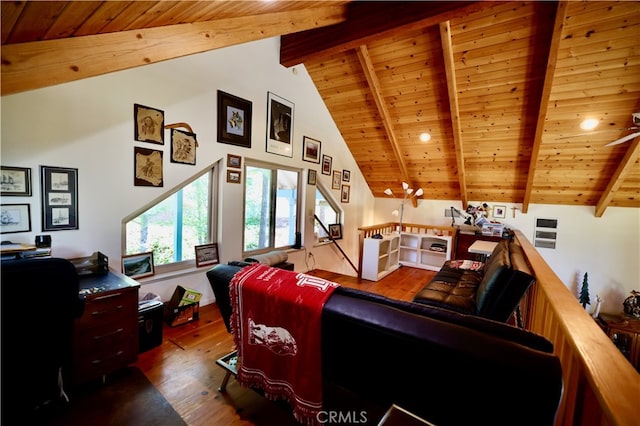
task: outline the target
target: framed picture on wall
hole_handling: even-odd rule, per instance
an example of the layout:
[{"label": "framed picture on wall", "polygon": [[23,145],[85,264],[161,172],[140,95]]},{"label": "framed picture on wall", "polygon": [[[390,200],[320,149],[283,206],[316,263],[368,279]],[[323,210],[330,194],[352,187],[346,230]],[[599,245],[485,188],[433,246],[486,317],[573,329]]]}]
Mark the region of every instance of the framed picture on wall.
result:
[{"label": "framed picture on wall", "polygon": [[350,185],[343,184],[341,188],[341,202],[345,203],[349,203],[350,197]]},{"label": "framed picture on wall", "polygon": [[322,155],[322,174],[327,175],[331,175],[332,165],[332,157],[331,157],[327,155]]},{"label": "framed picture on wall", "polygon": [[506,216],[506,206],[502,205],[495,205],[493,208],[493,217],[496,218],[505,218]]},{"label": "framed picture on wall", "polygon": [[316,170],[310,169],[309,168],[308,175],[308,182],[306,182],[310,185],[316,185],[317,179],[317,174]]},{"label": "framed picture on wall", "polygon": [[342,173],[342,181],[347,182],[351,181],[350,180],[350,171],[348,170],[343,170]]},{"label": "framed picture on wall", "polygon": [[197,267],[209,265],[218,264],[219,262],[218,246],[217,243],[210,243],[212,244],[207,244],[195,246],[195,258]]},{"label": "framed picture on wall", "polygon": [[30,204],[4,204],[0,206],[0,233],[4,234],[6,233],[31,232],[31,225]]},{"label": "framed picture on wall", "polygon": [[242,161],[242,157],[240,156],[235,155],[231,154],[227,154],[227,168],[235,168],[240,169],[241,167]]},{"label": "framed picture on wall", "polygon": [[337,170],[333,172],[332,181],[332,189],[334,189],[339,190],[341,185],[341,172],[338,170]]},{"label": "framed picture on wall", "polygon": [[154,108],[138,104],[134,104],[134,139],[137,141],[164,144],[164,111]]},{"label": "framed picture on wall", "polygon": [[329,233],[332,239],[335,240],[342,239],[342,226],[339,222],[338,224],[330,224],[329,227]]},{"label": "framed picture on wall", "polygon": [[227,170],[227,183],[231,183],[240,184],[241,182],[241,176],[242,172],[239,170]]},{"label": "framed picture on wall", "polygon": [[41,178],[42,231],[46,231],[67,230],[78,229],[78,169],[74,168],[53,167],[47,166],[40,166]]},{"label": "framed picture on wall", "polygon": [[294,104],[293,103],[271,92],[268,92],[267,107],[267,123],[266,152],[280,155],[293,158],[292,140],[293,142]]},{"label": "framed picture on wall", "polygon": [[0,186],[1,196],[32,196],[31,183],[31,168],[0,166],[0,176],[1,174]]},{"label": "framed picture on wall", "polygon": [[163,151],[150,149],[139,147],[134,147],[134,186],[146,186],[163,187]]},{"label": "framed picture on wall", "polygon": [[302,160],[310,162],[319,164],[320,162],[321,142],[317,140],[304,136],[303,139],[303,149]]},{"label": "framed picture on wall", "polygon": [[194,165],[196,164],[196,135],[193,133],[177,129],[171,129],[171,162]]},{"label": "framed picture on wall", "polygon": [[217,108],[218,112],[217,133],[218,142],[239,146],[247,148],[251,148],[252,112],[252,102],[219,90],[217,91]]}]

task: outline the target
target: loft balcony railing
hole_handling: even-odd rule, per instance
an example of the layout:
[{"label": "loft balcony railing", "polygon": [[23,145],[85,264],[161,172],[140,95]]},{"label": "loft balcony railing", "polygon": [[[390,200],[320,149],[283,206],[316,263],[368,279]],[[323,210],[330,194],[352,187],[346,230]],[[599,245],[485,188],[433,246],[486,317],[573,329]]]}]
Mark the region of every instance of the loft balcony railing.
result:
[{"label": "loft balcony railing", "polygon": [[[640,422],[640,375],[580,304],[577,299],[555,274],[522,232],[515,230],[515,239],[522,246],[528,262],[536,278],[535,283],[520,303],[524,328],[544,336],[554,344],[554,351],[562,362],[564,387],[562,400],[557,414],[556,425],[603,426],[637,426]],[[379,233],[384,234],[398,230],[399,222],[390,222],[383,224],[359,228],[360,240],[359,270],[361,270],[363,238]],[[403,232],[428,232],[428,229],[452,230],[455,237],[455,227],[402,224]]]}]

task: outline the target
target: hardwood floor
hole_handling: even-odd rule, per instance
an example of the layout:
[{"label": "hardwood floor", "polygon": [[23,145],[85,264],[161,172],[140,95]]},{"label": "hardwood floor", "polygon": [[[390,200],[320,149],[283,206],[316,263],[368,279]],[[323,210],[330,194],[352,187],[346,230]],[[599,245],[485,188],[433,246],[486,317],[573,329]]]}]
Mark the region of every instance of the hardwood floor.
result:
[{"label": "hardwood floor", "polygon": [[[233,425],[300,425],[294,419],[289,408],[286,404],[269,401],[254,391],[240,386],[234,379],[230,380],[225,393],[218,392],[218,388],[224,377],[224,370],[216,364],[216,360],[234,349],[233,338],[226,330],[216,304],[201,307],[199,320],[174,328],[164,325],[162,344],[140,355],[136,364],[176,410],[189,426]],[[346,286],[369,291],[400,300],[410,300],[436,272],[407,267],[401,268],[378,282],[372,282],[325,271],[316,270],[308,273]]]}]

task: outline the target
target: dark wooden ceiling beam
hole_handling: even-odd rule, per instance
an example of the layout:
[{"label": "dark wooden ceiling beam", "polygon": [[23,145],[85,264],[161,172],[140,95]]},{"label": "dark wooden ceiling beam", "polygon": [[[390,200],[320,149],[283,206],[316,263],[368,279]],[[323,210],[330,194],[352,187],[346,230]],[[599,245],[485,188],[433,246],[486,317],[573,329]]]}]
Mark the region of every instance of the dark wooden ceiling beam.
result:
[{"label": "dark wooden ceiling beam", "polygon": [[280,63],[287,67],[304,63],[306,59],[321,53],[328,54],[355,49],[374,40],[387,37],[390,32],[436,25],[442,22],[486,6],[488,2],[474,1],[454,1],[404,2],[382,1],[373,2],[353,2],[347,5],[346,21],[332,26],[284,35],[281,38]]}]

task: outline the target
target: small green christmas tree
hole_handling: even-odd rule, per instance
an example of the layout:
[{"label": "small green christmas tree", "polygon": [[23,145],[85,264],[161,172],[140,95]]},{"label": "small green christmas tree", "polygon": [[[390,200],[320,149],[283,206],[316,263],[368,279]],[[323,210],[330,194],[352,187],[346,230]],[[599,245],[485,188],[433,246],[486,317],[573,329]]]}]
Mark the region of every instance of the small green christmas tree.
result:
[{"label": "small green christmas tree", "polygon": [[590,298],[588,286],[588,273],[585,272],[580,293],[579,300],[583,307],[584,308],[586,308],[586,304],[590,304]]}]

